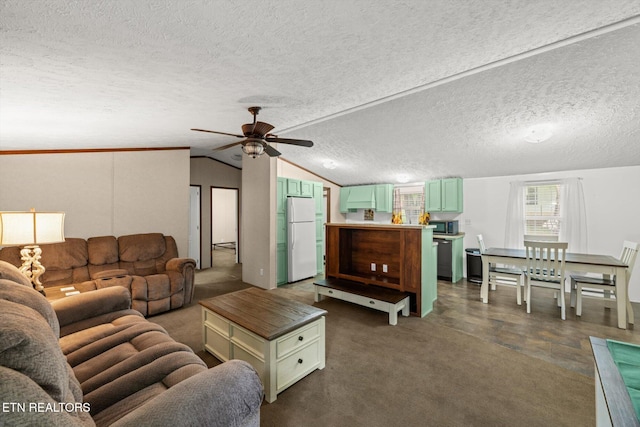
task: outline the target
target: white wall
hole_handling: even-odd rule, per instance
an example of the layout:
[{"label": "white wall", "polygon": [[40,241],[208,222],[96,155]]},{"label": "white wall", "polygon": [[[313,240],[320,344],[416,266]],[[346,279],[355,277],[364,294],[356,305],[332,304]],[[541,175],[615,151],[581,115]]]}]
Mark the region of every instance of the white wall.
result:
[{"label": "white wall", "polygon": [[[624,239],[640,243],[640,223],[639,219],[640,205],[640,166],[584,170],[552,173],[471,179],[464,179],[464,213],[456,217],[460,222],[461,229],[465,232],[464,248],[477,247],[476,235],[482,233],[487,247],[504,247],[506,211],[510,182],[517,180],[532,180],[575,177],[581,177],[584,191],[587,211],[588,241],[588,253],[606,254],[619,257]],[[634,301],[640,301],[640,259],[630,282],[630,298]]]},{"label": "white wall", "polygon": [[199,185],[201,188],[201,268],[211,268],[211,262],[212,234],[211,225],[211,187],[232,188],[239,189],[239,202],[240,218],[242,210],[241,204],[242,170],[212,159],[204,157],[195,157],[190,160],[191,167],[190,178],[191,185]]},{"label": "white wall", "polygon": [[237,191],[232,189],[226,189],[214,188],[212,191],[212,206],[213,218],[211,227],[212,229],[212,243],[219,243],[236,242],[237,230],[237,201],[236,199]]},{"label": "white wall", "polygon": [[0,210],[28,210],[33,207],[38,211],[65,211],[65,236],[83,238],[106,235],[118,236],[137,233],[158,232],[175,237],[181,257],[187,255],[189,194],[189,149],[184,149],[160,150],[0,155]]}]

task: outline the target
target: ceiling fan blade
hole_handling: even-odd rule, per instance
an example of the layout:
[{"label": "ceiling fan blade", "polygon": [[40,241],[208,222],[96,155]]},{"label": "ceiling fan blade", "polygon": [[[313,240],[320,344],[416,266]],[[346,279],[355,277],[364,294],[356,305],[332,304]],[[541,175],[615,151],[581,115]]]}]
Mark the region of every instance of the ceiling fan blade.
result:
[{"label": "ceiling fan blade", "polygon": [[288,144],[306,147],[311,147],[313,146],[313,142],[309,140],[289,139],[285,138],[273,137],[266,137],[265,139],[267,142],[271,142]]},{"label": "ceiling fan blade", "polygon": [[218,147],[213,149],[213,151],[219,151],[227,149],[232,147],[238,145],[242,144],[244,141],[240,141],[242,142],[237,142],[233,143]]},{"label": "ceiling fan blade", "polygon": [[265,153],[271,157],[277,157],[281,155],[281,154],[279,151],[267,144],[264,144],[265,149]]},{"label": "ceiling fan blade", "polygon": [[216,131],[207,130],[203,129],[190,129],[193,131],[205,132],[210,133],[219,134],[223,135],[232,136],[240,138],[245,138],[245,136],[243,135],[234,134]]}]

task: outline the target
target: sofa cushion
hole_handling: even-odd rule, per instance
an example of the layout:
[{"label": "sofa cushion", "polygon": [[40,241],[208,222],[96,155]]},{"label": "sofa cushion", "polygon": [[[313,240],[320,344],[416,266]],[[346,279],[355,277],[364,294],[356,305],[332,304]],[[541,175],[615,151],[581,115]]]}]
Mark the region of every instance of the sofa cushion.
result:
[{"label": "sofa cushion", "polygon": [[89,263],[94,265],[111,264],[118,262],[118,244],[117,239],[113,236],[101,236],[99,237],[92,237],[87,239],[88,257]]},{"label": "sofa cushion", "polygon": [[55,286],[81,282],[89,279],[87,266],[88,262],[87,242],[83,239],[77,238],[66,238],[65,242],[41,245],[42,253],[41,263],[47,269],[40,280],[47,286]]},{"label": "sofa cushion", "polygon": [[88,259],[87,245],[85,240],[80,238],[66,238],[65,242],[50,244],[46,244],[40,245],[42,252],[42,256],[41,263],[49,270],[58,270],[75,268],[87,265]]},{"label": "sofa cushion", "polygon": [[160,233],[149,233],[147,234],[139,234],[122,236],[118,237],[119,256],[120,261],[129,262],[146,261],[161,257],[166,252],[166,246],[164,236]]},{"label": "sofa cushion", "polygon": [[4,279],[0,279],[0,299],[17,303],[31,308],[40,314],[40,315],[49,325],[56,337],[59,337],[60,329],[58,319],[50,303],[39,293],[32,288],[19,285],[10,280]]},{"label": "sofa cushion", "polygon": [[50,397],[59,402],[67,401],[69,397],[73,395],[70,385],[69,370],[66,360],[58,344],[58,338],[46,322],[35,310],[15,302],[0,299],[0,365],[20,372],[27,376],[45,390]]}]

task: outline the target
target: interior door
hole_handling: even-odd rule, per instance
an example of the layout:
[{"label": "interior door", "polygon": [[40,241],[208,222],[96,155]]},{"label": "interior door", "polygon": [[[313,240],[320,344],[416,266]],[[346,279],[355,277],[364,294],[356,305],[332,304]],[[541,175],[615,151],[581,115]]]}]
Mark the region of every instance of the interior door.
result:
[{"label": "interior door", "polygon": [[196,260],[196,268],[200,270],[201,266],[200,262],[201,256],[201,241],[200,230],[201,226],[200,221],[200,186],[190,186],[189,230],[188,245],[188,257]]}]

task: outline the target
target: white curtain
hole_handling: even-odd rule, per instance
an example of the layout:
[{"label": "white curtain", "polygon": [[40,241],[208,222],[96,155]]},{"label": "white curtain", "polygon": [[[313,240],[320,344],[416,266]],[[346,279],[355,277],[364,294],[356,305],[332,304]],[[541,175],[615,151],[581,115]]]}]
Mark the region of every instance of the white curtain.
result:
[{"label": "white curtain", "polygon": [[[568,178],[559,181],[560,185],[560,217],[559,241],[567,241],[569,252],[588,253],[587,236],[587,225],[585,199],[581,181],[579,178]],[[517,181],[511,183],[507,212],[505,235],[505,248],[523,248],[525,225],[525,216],[524,211],[526,182]]]},{"label": "white curtain", "polygon": [[580,253],[588,253],[586,208],[582,183],[579,178],[569,178],[561,180],[560,208],[561,214],[561,218],[559,234],[559,240],[568,242],[568,251]]},{"label": "white curtain", "polygon": [[525,186],[524,182],[518,181],[510,183],[510,190],[507,208],[506,226],[505,233],[505,248],[524,248],[523,241],[524,243],[525,217],[524,211],[525,201]]}]

